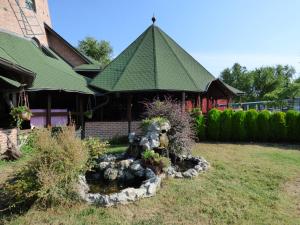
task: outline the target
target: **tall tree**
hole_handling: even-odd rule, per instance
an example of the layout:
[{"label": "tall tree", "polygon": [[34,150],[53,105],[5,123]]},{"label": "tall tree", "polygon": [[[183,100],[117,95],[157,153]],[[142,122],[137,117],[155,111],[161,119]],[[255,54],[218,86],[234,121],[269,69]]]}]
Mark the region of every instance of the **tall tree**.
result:
[{"label": "tall tree", "polygon": [[112,56],[113,49],[108,41],[102,40],[99,41],[92,37],[87,37],[83,40],[79,41],[78,48],[82,53],[92,58],[98,62],[99,62],[102,68],[106,66],[106,65],[110,63]]},{"label": "tall tree", "polygon": [[257,68],[249,71],[244,67],[235,62],[232,68],[227,68],[223,70],[220,77],[224,82],[245,92],[247,94],[243,97],[242,101],[265,100],[276,100],[295,97],[300,95],[300,86],[297,80],[293,81],[293,77],[296,72],[294,68],[290,66],[285,66],[279,65],[272,67],[269,66]]}]

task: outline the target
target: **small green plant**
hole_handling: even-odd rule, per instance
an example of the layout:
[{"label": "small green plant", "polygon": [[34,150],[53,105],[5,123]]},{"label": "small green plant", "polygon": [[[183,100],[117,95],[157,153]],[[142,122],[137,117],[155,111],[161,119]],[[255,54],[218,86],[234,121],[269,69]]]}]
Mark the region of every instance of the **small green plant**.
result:
[{"label": "small green plant", "polygon": [[145,150],[142,154],[142,158],[143,162],[146,167],[150,167],[156,174],[160,173],[163,169],[171,165],[171,161],[169,158],[161,156],[153,150]]},{"label": "small green plant", "polygon": [[30,110],[27,106],[19,106],[17,107],[13,107],[10,112],[10,114],[13,118],[16,123],[16,125],[19,129],[21,126],[23,121],[27,120],[31,120],[30,119],[32,115],[32,112]]},{"label": "small green plant", "polygon": [[148,160],[152,159],[159,158],[159,154],[157,153],[153,150],[145,150],[142,154],[142,159],[144,160]]},{"label": "small green plant", "polygon": [[109,146],[108,142],[103,142],[98,138],[88,138],[83,141],[83,145],[85,146],[88,151],[89,156],[87,161],[87,165],[89,169],[93,168],[94,167],[96,163],[96,159],[97,159],[102,155],[106,153]]},{"label": "small green plant", "polygon": [[157,124],[161,125],[169,121],[166,118],[162,117],[154,117],[152,118],[147,118],[142,121],[141,127],[144,132],[147,132],[150,125],[154,123],[159,123]]}]

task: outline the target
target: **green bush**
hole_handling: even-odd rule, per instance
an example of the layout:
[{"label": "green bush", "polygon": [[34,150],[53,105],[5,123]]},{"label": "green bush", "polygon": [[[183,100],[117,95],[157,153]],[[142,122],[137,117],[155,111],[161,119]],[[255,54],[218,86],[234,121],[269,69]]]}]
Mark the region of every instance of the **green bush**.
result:
[{"label": "green bush", "polygon": [[271,139],[276,142],[277,141],[284,141],[286,137],[286,128],[285,113],[283,112],[276,112],[272,114],[270,120],[270,129]]},{"label": "green bush", "polygon": [[257,136],[257,120],[258,112],[256,110],[252,109],[251,109],[247,111],[245,117],[245,122],[244,120],[246,131],[246,136],[248,141],[255,141]]},{"label": "green bush", "polygon": [[220,132],[220,117],[221,113],[220,111],[216,109],[213,109],[209,111],[208,116],[208,121],[207,134],[209,139],[212,140],[219,140]]},{"label": "green bush", "polygon": [[206,138],[206,132],[205,117],[202,115],[197,115],[195,118],[195,128],[198,140],[201,141],[205,140]]},{"label": "green bush", "polygon": [[298,125],[297,124],[297,118],[299,114],[297,111],[293,110],[289,110],[286,114],[286,118],[287,136],[287,140],[294,142],[297,141],[297,134],[298,136],[300,126]]},{"label": "green bush", "polygon": [[268,110],[264,110],[260,112],[259,113],[257,117],[257,140],[262,141],[267,141],[269,140],[270,132],[270,120],[271,114]]},{"label": "green bush", "polygon": [[232,140],[237,141],[244,141],[246,137],[246,132],[244,123],[245,117],[245,112],[243,111],[236,111],[238,112],[234,112],[232,116],[232,133],[231,131]]},{"label": "green bush", "polygon": [[88,151],[89,157],[88,156],[87,166],[90,170],[91,169],[96,165],[96,161],[101,155],[106,153],[109,146],[110,145],[106,142],[102,142],[99,138],[88,138],[84,140],[83,143],[85,147]]},{"label": "green bush", "polygon": [[[297,125],[295,126],[299,128],[300,126],[300,114],[299,112],[297,118],[296,123]],[[299,142],[300,144],[300,132],[297,132],[297,142]]]},{"label": "green bush", "polygon": [[74,130],[69,128],[65,128],[54,137],[48,129],[44,129],[36,131],[36,136],[33,145],[36,150],[36,154],[34,158],[27,163],[20,171],[17,171],[14,177],[6,182],[4,184],[0,191],[0,195],[3,201],[7,204],[1,206],[10,209],[17,207],[22,209],[27,208],[34,203],[38,206],[43,207],[50,207],[58,205],[66,205],[78,201],[77,193],[75,187],[78,180],[78,176],[86,171],[86,163],[88,159],[88,152],[80,139],[75,138]]},{"label": "green bush", "polygon": [[220,140],[225,141],[229,141],[231,140],[232,124],[232,119],[233,111],[229,109],[227,109],[223,111],[220,116],[220,122],[221,126],[220,127]]}]

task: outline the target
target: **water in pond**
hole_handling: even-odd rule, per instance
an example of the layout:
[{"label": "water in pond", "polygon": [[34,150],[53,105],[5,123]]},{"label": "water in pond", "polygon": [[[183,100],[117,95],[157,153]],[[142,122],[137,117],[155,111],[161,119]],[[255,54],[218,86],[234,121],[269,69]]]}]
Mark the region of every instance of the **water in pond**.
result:
[{"label": "water in pond", "polygon": [[182,161],[177,161],[175,166],[178,172],[184,172],[188,170],[189,169],[193,168],[195,166],[194,163],[188,160],[180,160]]},{"label": "water in pond", "polygon": [[139,178],[135,178],[135,179],[127,181],[122,181],[118,180],[114,181],[108,181],[103,179],[97,180],[88,180],[88,184],[90,189],[89,193],[90,193],[111,194],[120,192],[122,190],[126,188],[132,187],[133,188],[139,188],[142,184],[142,182],[146,179]]}]

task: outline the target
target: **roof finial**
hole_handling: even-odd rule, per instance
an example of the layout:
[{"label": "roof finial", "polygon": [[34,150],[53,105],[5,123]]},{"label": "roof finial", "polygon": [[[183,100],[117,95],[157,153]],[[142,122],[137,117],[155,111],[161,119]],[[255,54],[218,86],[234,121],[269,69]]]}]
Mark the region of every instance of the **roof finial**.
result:
[{"label": "roof finial", "polygon": [[156,19],[154,13],[152,19],[153,25],[156,21]]}]

